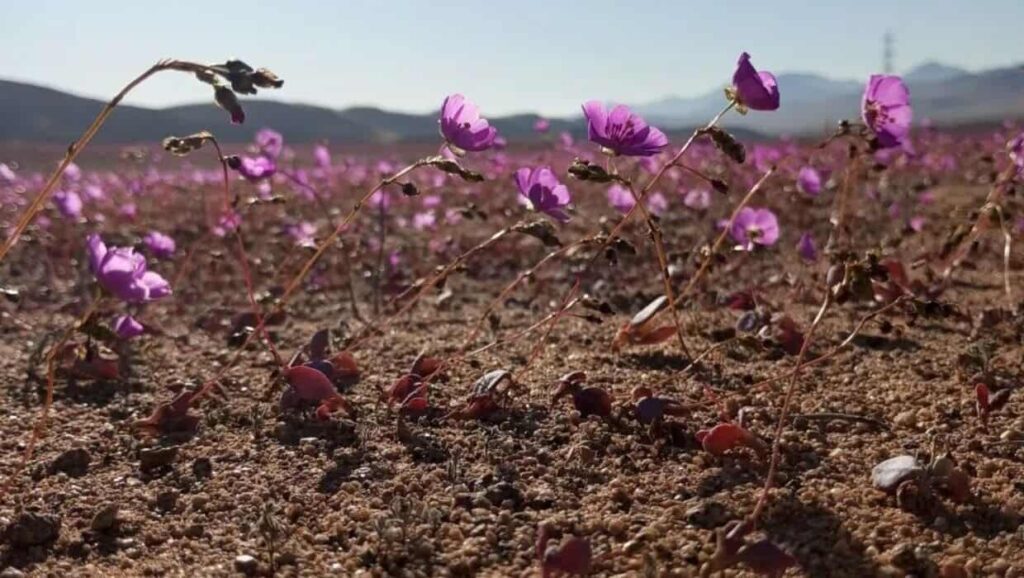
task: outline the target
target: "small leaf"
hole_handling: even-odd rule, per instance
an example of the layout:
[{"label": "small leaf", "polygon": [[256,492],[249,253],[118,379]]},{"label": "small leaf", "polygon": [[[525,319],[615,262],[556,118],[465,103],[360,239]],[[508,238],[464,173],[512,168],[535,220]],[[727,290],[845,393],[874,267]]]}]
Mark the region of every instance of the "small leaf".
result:
[{"label": "small leaf", "polygon": [[285,378],[292,390],[301,400],[318,402],[338,394],[330,379],[317,369],[305,366],[295,366],[285,371]]},{"label": "small leaf", "polygon": [[648,425],[663,418],[668,402],[666,399],[658,397],[644,397],[635,404],[634,412],[638,421],[643,424]]},{"label": "small leaf", "polygon": [[309,352],[311,360],[320,360],[325,358],[330,346],[330,329],[323,329],[317,331],[311,338],[309,344]]},{"label": "small leaf", "polygon": [[874,467],[871,474],[873,487],[886,492],[893,492],[902,482],[922,475],[924,471],[917,459],[911,456],[903,455],[883,461]]},{"label": "small leaf", "polygon": [[637,327],[647,324],[667,303],[667,296],[661,295],[653,300],[633,317],[630,322],[630,326]]},{"label": "small leaf", "polygon": [[472,388],[472,393],[473,397],[478,397],[489,396],[496,392],[498,387],[503,381],[507,380],[511,382],[511,373],[506,370],[493,370],[484,375],[475,382]]}]

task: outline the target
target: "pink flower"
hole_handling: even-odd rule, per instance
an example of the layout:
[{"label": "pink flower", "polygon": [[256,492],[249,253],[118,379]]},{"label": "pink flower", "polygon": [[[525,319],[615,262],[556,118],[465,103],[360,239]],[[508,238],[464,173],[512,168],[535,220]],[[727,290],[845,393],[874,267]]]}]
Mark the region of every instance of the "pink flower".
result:
[{"label": "pink flower", "polygon": [[812,197],[818,196],[822,189],[822,182],[821,175],[812,166],[806,166],[799,170],[797,178],[797,187],[800,192]]},{"label": "pink flower", "polygon": [[769,72],[758,72],[750,62],[750,55],[745,52],[740,55],[733,78],[733,88],[737,99],[740,104],[752,110],[769,111],[778,109],[780,105],[780,96],[775,76]]},{"label": "pink flower", "polygon": [[797,245],[798,254],[806,261],[811,262],[818,260],[818,251],[812,235],[809,231],[802,234]]},{"label": "pink flower", "polygon": [[635,206],[635,200],[630,191],[622,185],[615,183],[610,186],[607,192],[607,197],[610,205],[618,211],[622,213],[627,213]]},{"label": "pink flower", "polygon": [[442,106],[439,122],[441,134],[452,151],[460,156],[466,152],[477,152],[489,149],[494,145],[497,134],[496,129],[490,125],[486,119],[482,118],[476,105],[460,94],[454,94],[447,97]]},{"label": "pink flower", "polygon": [[570,193],[565,185],[560,182],[549,167],[539,167],[534,169],[528,168],[522,168],[516,171],[514,177],[520,196],[520,200],[532,210],[544,213],[562,223],[568,222],[570,218],[565,209],[571,201]]},{"label": "pink flower", "polygon": [[656,128],[648,125],[642,118],[623,105],[616,106],[610,112],[606,112],[603,105],[597,101],[589,101],[582,106],[588,125],[588,135],[590,140],[615,155],[634,156],[652,156],[664,150],[669,143],[665,134]]},{"label": "pink flower", "polygon": [[710,190],[705,189],[691,189],[684,195],[684,205],[689,208],[701,211],[705,210],[710,206],[711,200]]},{"label": "pink flower", "polygon": [[123,301],[134,303],[156,300],[172,294],[169,284],[161,275],[148,270],[145,256],[135,252],[133,248],[107,247],[98,234],[88,236],[87,243],[90,269],[102,287]]},{"label": "pink flower", "polygon": [[908,136],[913,114],[911,108],[909,91],[899,76],[889,75],[871,75],[862,98],[862,119],[875,135],[880,148],[893,148],[903,146]]},{"label": "pink flower", "polygon": [[123,339],[130,339],[142,335],[145,331],[145,327],[130,315],[123,315],[116,318],[114,329],[117,335]]},{"label": "pink flower", "polygon": [[745,207],[739,213],[730,230],[730,235],[739,244],[737,248],[748,251],[753,250],[755,244],[765,246],[770,246],[776,243],[779,237],[779,228],[776,215],[770,209]]}]

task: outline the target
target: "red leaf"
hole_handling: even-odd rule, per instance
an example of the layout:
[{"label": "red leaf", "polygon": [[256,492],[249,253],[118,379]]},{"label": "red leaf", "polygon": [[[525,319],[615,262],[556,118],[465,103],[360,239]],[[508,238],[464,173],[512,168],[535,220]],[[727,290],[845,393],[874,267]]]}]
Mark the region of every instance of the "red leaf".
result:
[{"label": "red leaf", "polygon": [[557,570],[568,574],[585,575],[589,573],[592,563],[592,548],[587,540],[573,536],[567,536],[559,547],[548,548],[544,556],[544,566],[546,570]]},{"label": "red leaf", "polygon": [[346,351],[341,351],[334,355],[330,360],[335,369],[335,376],[340,378],[353,379],[357,379],[360,375],[360,371],[356,362],[352,354]]},{"label": "red leaf", "polygon": [[612,409],[612,398],[605,390],[595,387],[589,387],[580,390],[573,395],[574,406],[584,418],[590,415],[596,415],[602,417],[610,417]]},{"label": "red leaf", "polygon": [[633,338],[632,342],[636,344],[647,345],[659,344],[669,340],[676,334],[676,327],[667,325],[644,333]]},{"label": "red leaf", "polygon": [[777,577],[782,576],[788,568],[796,565],[796,559],[768,540],[759,541],[742,547],[738,554],[738,559],[756,573],[768,576]]},{"label": "red leaf", "polygon": [[697,436],[704,450],[714,455],[721,455],[737,446],[745,446],[751,448],[761,455],[765,453],[766,449],[761,441],[755,436],[743,428],[731,423],[723,423],[717,425],[710,430],[698,432]]},{"label": "red leaf", "polygon": [[285,373],[286,380],[299,399],[307,401],[321,401],[337,394],[334,385],[321,371],[305,366],[296,366],[288,369]]}]

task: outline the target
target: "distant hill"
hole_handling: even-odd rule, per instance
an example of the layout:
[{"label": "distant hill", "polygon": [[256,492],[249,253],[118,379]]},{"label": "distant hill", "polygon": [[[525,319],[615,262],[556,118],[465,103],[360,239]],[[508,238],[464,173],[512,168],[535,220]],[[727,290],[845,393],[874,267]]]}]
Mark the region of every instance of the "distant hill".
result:
[{"label": "distant hill", "polygon": [[[212,129],[223,142],[249,141],[257,129],[270,126],[284,133],[289,142],[298,143],[327,140],[333,143],[373,143],[432,142],[437,140],[437,117],[388,111],[371,107],[354,107],[341,110],[255,98],[244,101],[249,121],[242,127],[228,124],[225,113],[209,103],[154,109],[120,105],[95,141],[115,144],[159,141],[166,136],[188,134],[204,129]],[[997,69],[974,73],[930,61],[906,73],[917,120],[928,118],[940,125],[987,124],[1010,118],[1024,118],[1024,69],[1018,67]],[[771,113],[753,113],[745,117],[730,115],[724,125],[746,138],[768,135],[818,133],[829,130],[838,120],[858,117],[863,81],[832,79],[809,73],[781,73],[778,77],[782,98],[781,110]],[[26,83],[0,80],[0,141],[68,144],[85,129],[104,104],[100,101]],[[687,133],[707,120],[725,105],[721,88],[693,98],[669,97],[633,107],[651,123],[671,133]],[[538,139],[532,128],[538,115],[525,114],[491,119],[502,135],[511,140]],[[586,127],[580,118],[551,120],[551,132],[567,131],[581,137]]]},{"label": "distant hill", "polygon": [[[910,90],[916,120],[929,119],[939,125],[985,124],[1003,120],[1024,118],[1024,71],[1021,67],[1001,68],[975,73],[929,61],[902,75]],[[778,75],[782,107],[773,113],[751,113],[745,117],[730,115],[724,124],[728,127],[740,127],[768,134],[800,134],[827,130],[840,120],[858,118],[861,97],[866,79],[859,81],[832,79],[810,73],[783,73]],[[664,127],[691,126],[715,114],[725,103],[720,89],[695,98],[668,98],[635,106],[636,110],[654,123]]]}]

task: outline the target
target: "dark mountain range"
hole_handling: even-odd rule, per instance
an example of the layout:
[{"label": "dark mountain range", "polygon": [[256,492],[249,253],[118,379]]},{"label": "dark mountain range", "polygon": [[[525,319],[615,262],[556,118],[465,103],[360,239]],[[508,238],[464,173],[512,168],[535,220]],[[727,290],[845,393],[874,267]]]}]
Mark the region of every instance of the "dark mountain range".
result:
[{"label": "dark mountain range", "polygon": [[[154,109],[120,105],[95,140],[101,143],[155,142],[169,135],[183,135],[210,128],[225,142],[248,141],[257,129],[269,126],[283,132],[291,143],[327,140],[333,143],[372,143],[429,142],[437,140],[437,117],[388,111],[371,107],[358,107],[336,110],[325,107],[278,102],[261,98],[244,101],[249,121],[240,127],[228,124],[225,113],[209,103]],[[916,120],[927,118],[940,125],[983,124],[1010,118],[1024,118],[1024,69],[1017,67],[996,69],[974,73],[933,62],[924,64],[903,75],[911,89]],[[857,117],[863,82],[832,79],[809,73],[783,73],[778,76],[783,104],[779,112],[729,116],[725,125],[745,136],[812,133],[826,131],[840,119]],[[103,106],[100,101],[26,83],[0,80],[0,140],[33,143],[69,143],[83,131]],[[671,97],[635,106],[636,110],[655,125],[670,132],[686,132],[705,122],[725,104],[721,90],[713,90],[702,96],[690,98]],[[537,139],[532,127],[538,115],[524,114],[491,119],[494,125],[509,140]],[[552,120],[552,132],[567,130],[580,137],[585,127],[579,118]]]}]

